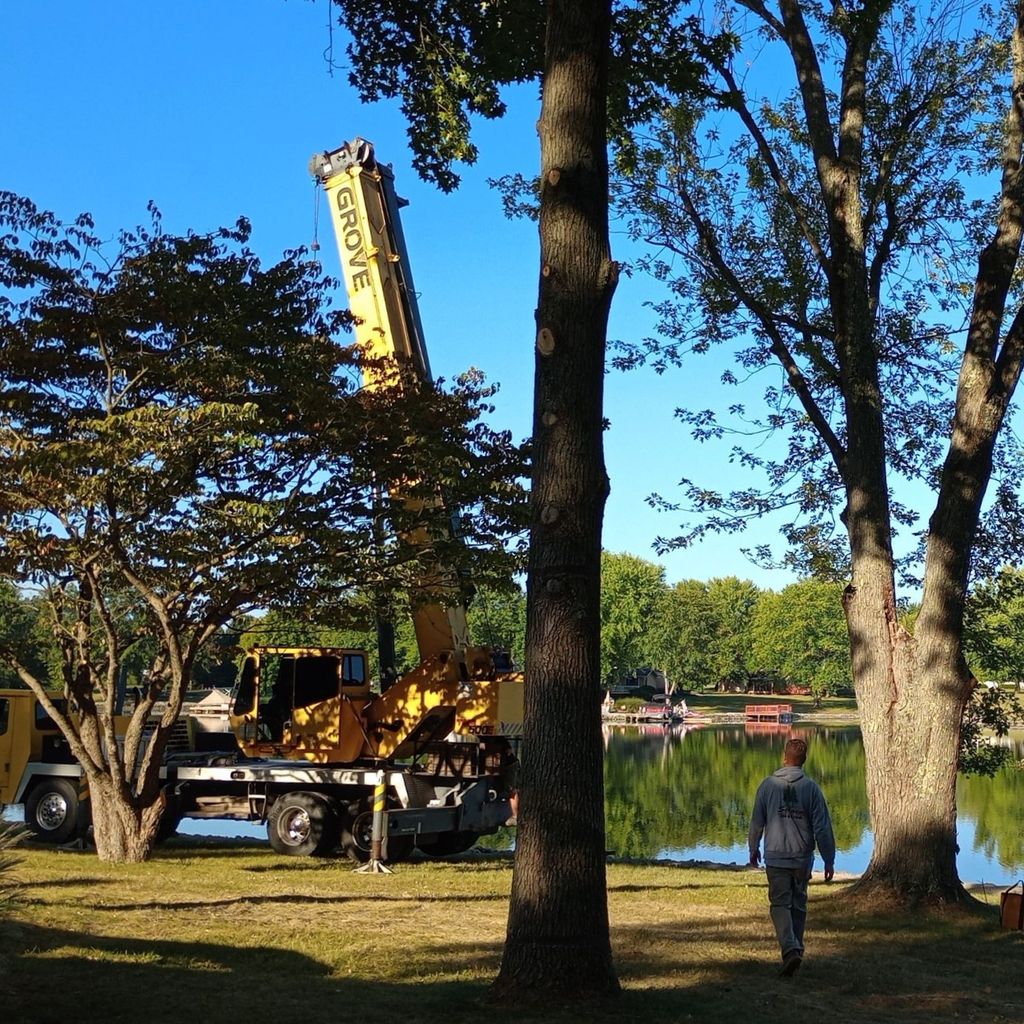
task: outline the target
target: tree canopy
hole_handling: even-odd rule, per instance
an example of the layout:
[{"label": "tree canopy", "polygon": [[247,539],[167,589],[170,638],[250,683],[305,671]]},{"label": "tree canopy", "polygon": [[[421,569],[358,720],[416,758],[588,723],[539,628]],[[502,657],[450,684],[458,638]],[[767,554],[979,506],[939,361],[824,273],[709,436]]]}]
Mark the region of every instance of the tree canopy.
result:
[{"label": "tree canopy", "polygon": [[[955,869],[955,763],[960,721],[973,684],[960,639],[973,552],[976,571],[1019,547],[1020,459],[1013,433],[1003,430],[1024,359],[1024,322],[1018,268],[1024,223],[1023,116],[1018,97],[1024,74],[1024,8],[979,9],[970,20],[949,6],[878,0],[855,5],[741,0],[721,7],[691,36],[709,69],[706,92],[666,102],[634,136],[620,195],[636,236],[651,245],[645,267],[668,285],[657,338],[625,347],[623,364],[650,361],[660,370],[724,343],[732,346],[736,365],[722,375],[726,386],[742,391],[723,418],[710,409],[680,411],[697,440],[735,441],[731,457],[749,481],[723,495],[693,482],[665,508],[693,508],[703,517],[663,545],[684,545],[709,530],[735,531],[770,511],[787,511],[788,563],[847,584],[843,597],[865,739],[876,852],[859,891],[942,901],[964,898]],[[909,568],[896,544],[910,530],[920,531],[924,592],[913,636],[901,626],[896,580]],[[901,479],[932,495],[922,511],[899,499]],[[994,516],[982,515],[996,467]],[[715,49],[723,25],[735,49]]]},{"label": "tree canopy", "polygon": [[615,684],[641,666],[652,666],[654,651],[651,641],[657,606],[665,587],[664,570],[652,563],[632,554],[602,552],[601,573],[601,669],[603,681],[608,685]]},{"label": "tree canopy", "polygon": [[[52,688],[58,688],[63,678],[60,663],[60,653],[46,619],[44,603],[39,600],[27,598],[8,580],[0,578],[0,646],[14,652],[16,659],[37,678],[44,681]],[[23,686],[17,672],[4,660],[0,658],[0,689]]]},{"label": "tree canopy", "polygon": [[[84,718],[78,730],[48,701],[41,681],[5,642],[0,655],[39,694],[86,770],[96,811],[106,796],[116,803],[122,836],[133,829],[144,856],[159,812],[157,768],[197,656],[222,627],[238,613],[260,607],[317,608],[321,617],[341,617],[359,593],[416,588],[442,564],[452,579],[468,569],[477,580],[509,573],[503,542],[520,528],[522,457],[507,434],[488,428],[481,418],[490,392],[475,375],[452,385],[410,385],[395,368],[392,385],[367,394],[360,389],[361,353],[340,343],[348,316],[330,305],[331,283],[298,251],[265,268],[247,245],[248,225],[180,236],[163,233],[159,217],[105,245],[87,215],[67,224],[24,199],[5,192],[0,195],[0,360],[0,574],[45,600],[61,651],[64,682]],[[111,715],[122,659],[142,638],[148,642],[147,686],[122,747],[115,740]],[[446,508],[434,499],[441,487],[451,507],[471,511],[459,541],[453,538]],[[125,855],[107,842],[100,819],[96,830],[101,857]],[[147,719],[160,699],[166,709],[151,735]]]},{"label": "tree canopy", "polygon": [[836,584],[809,579],[786,586],[780,593],[765,592],[760,595],[753,617],[751,632],[753,662],[759,669],[801,682],[818,698],[851,686],[849,643],[841,602],[841,587]]},{"label": "tree canopy", "polygon": [[978,581],[972,592],[967,608],[964,639],[969,659],[976,676],[981,680],[1010,681],[1024,681],[1024,569],[1005,567],[995,576]]}]

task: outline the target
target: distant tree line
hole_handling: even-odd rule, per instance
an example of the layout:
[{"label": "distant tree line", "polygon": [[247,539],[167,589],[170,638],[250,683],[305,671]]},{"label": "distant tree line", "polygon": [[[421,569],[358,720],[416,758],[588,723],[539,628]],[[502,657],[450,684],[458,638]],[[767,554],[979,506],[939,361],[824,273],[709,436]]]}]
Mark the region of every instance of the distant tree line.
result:
[{"label": "distant tree line", "polygon": [[849,647],[839,584],[809,579],[796,582],[777,592],[758,588],[753,582],[732,577],[666,583],[661,567],[632,555],[608,553],[603,554],[602,656],[605,683],[614,686],[639,666],[653,666],[664,671],[670,684],[686,690],[735,688],[765,690],[805,689],[818,696],[835,694],[851,686]]},{"label": "distant tree line", "polygon": [[[684,690],[802,688],[817,696],[837,695],[851,688],[848,641],[839,585],[807,578],[776,591],[733,577],[666,583],[663,567],[629,553],[602,553],[602,675],[606,686],[621,683],[646,666],[663,671],[670,683]],[[1005,568],[995,577],[978,582],[970,598],[964,639],[972,669],[978,681],[1024,680],[1024,569]],[[277,611],[262,616],[242,617],[225,630],[220,640],[193,668],[194,687],[230,685],[233,674],[229,661],[256,644],[311,644],[366,648],[374,665],[375,639],[370,615],[346,628],[324,626]],[[59,653],[42,603],[0,580],[0,634],[17,640],[28,659],[55,689],[62,685]],[[504,590],[489,586],[479,588],[468,610],[474,641],[507,651],[519,667],[524,667],[526,595],[514,585]],[[409,615],[396,615],[396,643],[399,669],[409,669],[419,661]],[[129,685],[139,685],[146,652],[127,658]],[[0,688],[20,685],[13,674],[0,664]],[[904,623],[912,630],[917,609],[905,609]]]},{"label": "distant tree line", "polygon": [[[843,584],[803,578],[777,592],[734,577],[666,583],[663,568],[634,555],[605,552],[602,557],[602,675],[607,686],[629,678],[641,665],[662,669],[672,685],[691,690],[718,688],[768,689],[802,688],[817,696],[834,695],[852,689],[848,633],[842,605]],[[964,639],[969,664],[978,680],[1024,680],[1024,570],[1006,567],[996,577],[979,581],[970,596]],[[912,632],[917,607],[904,608],[903,622]]]}]

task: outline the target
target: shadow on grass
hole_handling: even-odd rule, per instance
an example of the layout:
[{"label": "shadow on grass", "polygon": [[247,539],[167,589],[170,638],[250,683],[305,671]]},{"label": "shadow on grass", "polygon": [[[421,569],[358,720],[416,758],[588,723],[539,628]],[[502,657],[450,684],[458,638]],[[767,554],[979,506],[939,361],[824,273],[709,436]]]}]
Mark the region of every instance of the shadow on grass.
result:
[{"label": "shadow on grass", "polygon": [[498,894],[392,895],[369,892],[323,896],[300,893],[261,895],[245,895],[215,900],[145,901],[133,903],[94,903],[81,905],[91,910],[113,912],[158,910],[162,911],[205,910],[242,905],[337,905],[372,902],[374,905],[388,903],[411,905],[426,903],[484,903],[507,902],[507,897]]},{"label": "shadow on grass", "polygon": [[[287,860],[276,859],[268,863],[247,865],[240,869],[246,873],[261,874],[276,874],[281,871],[343,870],[347,867],[354,871],[358,865],[341,854],[324,858],[298,858]],[[475,874],[499,871],[503,873],[509,873],[511,869],[511,858],[494,860],[488,856],[478,858],[472,853],[447,857],[413,856],[407,863],[421,865],[470,865]]]},{"label": "shadow on grass", "polygon": [[[965,922],[883,918],[871,926],[862,919],[839,936],[828,931],[841,917],[816,909],[823,932],[808,933],[809,958],[795,978],[781,980],[766,920],[763,945],[750,950],[750,931],[761,915],[740,916],[717,923],[699,920],[648,929],[616,929],[614,937],[624,994],[605,1005],[535,1007],[526,1012],[494,1004],[486,981],[498,970],[500,947],[468,939],[421,952],[407,981],[375,977],[366,951],[324,950],[323,960],[277,946],[237,948],[224,944],[94,936],[31,925],[0,927],[0,990],[7,1020],[21,1024],[136,1024],[180,1024],[183,1015],[212,1021],[243,1020],[324,1024],[355,1015],[362,1024],[449,1024],[486,1015],[490,1022],[644,1021],[649,1024],[689,1021],[720,1024],[737,1020],[817,1019],[826,1006],[829,1019],[844,1024],[918,1024],[951,1021],[1019,1022],[1022,1018],[1019,982],[1021,937]],[[898,934],[883,943],[878,939],[894,926]]]},{"label": "shadow on grass", "polygon": [[624,986],[620,1019],[644,1019],[648,1024],[684,1020],[716,1024],[737,1020],[783,1020],[819,1017],[826,1006],[829,1019],[844,1024],[920,1024],[942,1022],[984,1021],[988,1024],[1021,1024],[1024,1020],[1024,991],[1019,980],[1024,934],[1000,930],[995,912],[894,912],[849,915],[840,891],[811,902],[805,962],[794,978],[781,978],[779,952],[766,910],[712,919],[705,916],[637,929],[619,928],[614,933],[619,974]]},{"label": "shadow on grass", "polygon": [[18,881],[18,890],[43,889],[44,890],[85,886],[91,887],[115,884],[116,880],[111,878],[89,877],[76,876],[60,879],[50,879],[26,881]]},{"label": "shadow on grass", "polygon": [[[228,859],[234,864],[239,854],[251,853],[265,859],[266,863],[243,866],[242,870],[253,873],[272,872],[283,870],[308,870],[356,866],[340,849],[325,857],[285,857],[271,852],[268,842],[261,840],[212,837],[174,836],[153,850],[150,860],[197,859],[211,860]],[[513,854],[507,851],[472,850],[461,854],[437,857],[415,851],[408,862],[419,864],[454,864],[471,865],[475,872],[498,871],[507,872],[511,867]]]},{"label": "shadow on grass", "polygon": [[630,884],[608,885],[608,893],[624,893],[669,892],[691,890],[705,891],[710,887],[706,884],[687,882],[683,882],[676,884],[654,884],[650,885],[636,884]]},{"label": "shadow on grass", "polygon": [[235,857],[241,852],[266,855],[270,852],[269,842],[263,840],[209,837],[203,838],[188,836],[176,836],[167,840],[153,850],[152,859],[174,859],[184,854],[190,857],[216,858],[230,856]]},{"label": "shadow on grass", "polygon": [[[354,1016],[363,1024],[444,1024],[474,1020],[485,1013],[489,1024],[525,1024],[603,1019],[622,1021],[623,1005],[664,1008],[666,1020],[679,1020],[679,993],[653,998],[646,992],[635,992],[607,1007],[588,1003],[583,1018],[577,1006],[514,1008],[496,1004],[490,994],[490,980],[498,973],[500,946],[471,940],[441,946],[417,958],[417,970],[404,981],[374,977],[366,959],[352,963],[349,977],[343,957],[336,965],[283,947],[239,948],[213,943],[96,936],[36,926],[0,927],[0,996],[7,1020],[21,1024],[166,1024],[180,1024],[183,1017],[214,1021],[242,1020],[329,1024]],[[469,972],[475,977],[462,981],[457,975]]]},{"label": "shadow on grass", "polygon": [[354,870],[357,865],[341,858],[305,858],[283,861],[277,858],[266,864],[255,864],[242,866],[240,870],[249,874],[269,874],[276,875],[283,872],[335,871],[339,870],[339,861],[342,870],[347,864]]},{"label": "shadow on grass", "polygon": [[304,1024],[331,1024],[355,1016],[361,1024],[469,1020],[481,1013],[489,997],[486,982],[452,980],[452,955],[458,958],[460,966],[496,972],[500,950],[481,944],[457,951],[442,949],[422,966],[427,975],[396,982],[373,977],[366,960],[350,965],[356,977],[344,977],[344,962],[332,968],[328,963],[284,948],[236,948],[221,944],[94,936],[30,925],[0,925],[0,995],[4,1020],[19,1024],[181,1024],[182,1019],[300,1022]]},{"label": "shadow on grass", "polygon": [[[843,915],[814,906],[818,926],[808,931],[808,961],[794,979],[781,979],[766,914],[736,915],[726,921],[671,922],[654,928],[614,930],[614,941],[624,993],[608,1004],[515,1011],[492,1004],[486,980],[497,972],[501,950],[498,944],[467,939],[422,950],[407,981],[375,976],[365,950],[347,962],[343,941],[319,959],[282,946],[238,948],[218,943],[95,936],[36,926],[0,926],[0,988],[7,1020],[21,1024],[121,1024],[180,1024],[183,1015],[211,1020],[300,1021],[304,1024],[331,1024],[354,1014],[362,1024],[449,1024],[486,1014],[489,1022],[643,1021],[652,1024],[699,1021],[818,1019],[825,1010],[830,1024],[919,1024],[950,1021],[1021,1022],[1019,969],[1022,937],[966,921],[885,916],[873,922],[860,919],[837,934]],[[751,932],[760,928],[764,941],[751,948]]]},{"label": "shadow on grass", "polygon": [[[852,913],[843,888],[812,894],[805,964],[794,979],[778,978],[779,959],[765,903],[738,909],[727,892],[725,913],[700,900],[667,901],[665,920],[613,926],[613,945],[624,994],[610,1004],[517,1010],[494,1004],[487,987],[500,962],[499,927],[477,928],[473,908],[505,897],[445,895],[438,902],[466,905],[465,927],[453,943],[450,931],[431,942],[432,915],[424,908],[421,937],[399,952],[388,947],[389,916],[433,898],[374,893],[380,927],[349,940],[343,915],[331,916],[322,942],[305,953],[286,946],[312,925],[311,912],[263,916],[266,932],[250,932],[240,947],[202,937],[210,910],[236,904],[354,904],[368,898],[357,894],[241,897],[228,900],[87,907],[82,930],[64,930],[41,923],[0,925],[0,1018],[19,1024],[180,1024],[181,1018],[322,1023],[357,1016],[361,1024],[455,1024],[487,1014],[488,1024],[594,1021],[602,1024],[763,1021],[827,1018],[840,1024],[913,1024],[959,1021],[1018,1024],[1024,1019],[1020,988],[1024,935],[997,930],[994,914]],[[194,910],[194,939],[138,938],[166,910]],[[110,927],[96,909],[136,912],[117,936],[87,934]],[[654,888],[714,889],[720,887],[686,884]],[[644,891],[633,884],[612,888],[621,894]]]}]

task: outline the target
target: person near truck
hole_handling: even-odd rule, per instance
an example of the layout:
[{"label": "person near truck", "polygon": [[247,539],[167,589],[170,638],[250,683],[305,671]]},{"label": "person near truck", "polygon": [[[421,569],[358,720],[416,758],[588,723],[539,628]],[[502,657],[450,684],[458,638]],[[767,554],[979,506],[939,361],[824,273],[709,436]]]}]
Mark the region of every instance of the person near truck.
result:
[{"label": "person near truck", "polygon": [[750,866],[759,866],[761,838],[764,837],[764,863],[767,875],[770,915],[777,935],[783,963],[780,975],[790,978],[800,966],[804,955],[804,933],[807,911],[807,890],[813,867],[815,846],[824,861],[824,878],[827,884],[834,876],[835,843],[829,811],[821,788],[803,772],[808,748],[804,739],[790,738],[785,745],[782,766],[762,782],[755,797],[748,838]]}]

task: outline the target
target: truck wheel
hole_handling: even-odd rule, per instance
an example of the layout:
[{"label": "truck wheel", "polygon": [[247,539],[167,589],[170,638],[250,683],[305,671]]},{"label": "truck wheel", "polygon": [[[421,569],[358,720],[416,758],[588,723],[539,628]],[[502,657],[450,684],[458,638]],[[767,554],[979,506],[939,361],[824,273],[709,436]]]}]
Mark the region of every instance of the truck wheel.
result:
[{"label": "truck wheel", "polygon": [[425,840],[417,844],[422,852],[431,857],[445,857],[460,854],[469,850],[476,844],[480,837],[478,833],[470,831],[459,831],[436,834],[429,841]]},{"label": "truck wheel", "polygon": [[64,778],[55,778],[38,782],[28,794],[25,804],[25,823],[36,839],[56,845],[63,845],[79,835],[84,835],[81,818],[82,809],[76,783]]},{"label": "truck wheel", "polygon": [[267,827],[270,844],[275,853],[294,856],[324,856],[336,847],[338,842],[338,825],[337,816],[328,800],[319,794],[301,791],[283,794],[276,799],[269,812]]},{"label": "truck wheel", "polygon": [[[373,815],[372,797],[352,804],[342,816],[340,839],[343,851],[350,860],[359,863],[369,862],[371,852]],[[415,846],[415,836],[389,836],[383,844],[382,861],[389,863],[397,863],[408,858]]]}]

